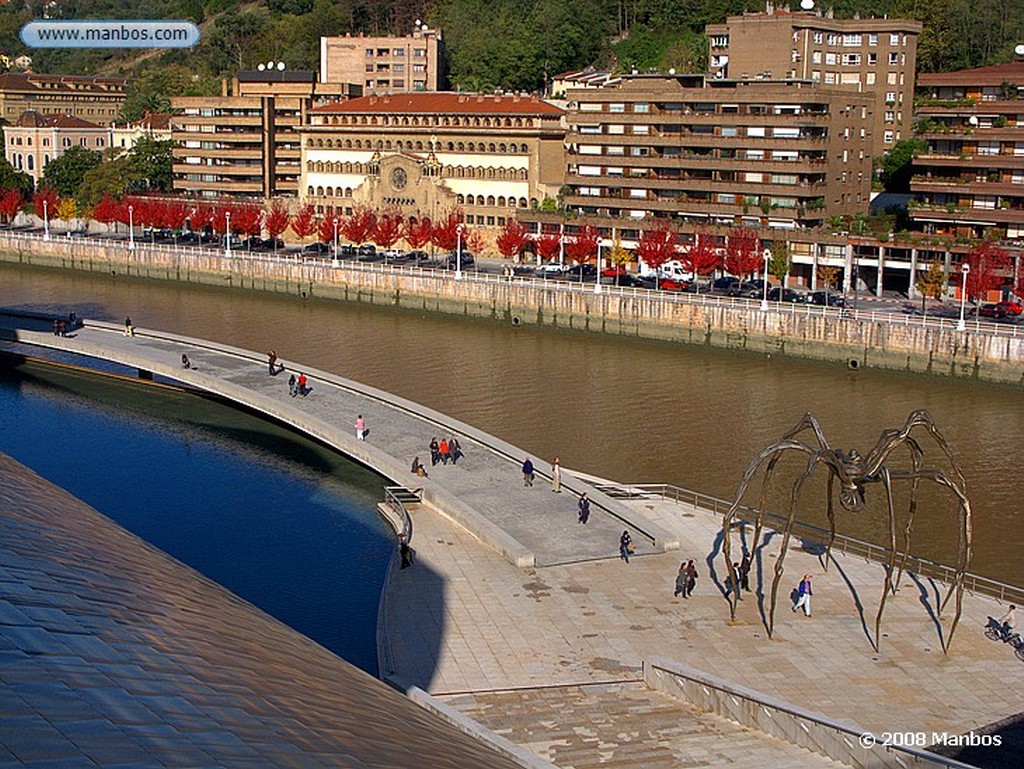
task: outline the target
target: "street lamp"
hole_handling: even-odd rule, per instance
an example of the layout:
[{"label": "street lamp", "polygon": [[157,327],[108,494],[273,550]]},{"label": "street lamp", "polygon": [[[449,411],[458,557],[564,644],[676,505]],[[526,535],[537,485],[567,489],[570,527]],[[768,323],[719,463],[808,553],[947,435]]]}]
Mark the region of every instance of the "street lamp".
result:
[{"label": "street lamp", "polygon": [[966,292],[966,286],[968,275],[970,272],[970,264],[965,262],[961,265],[962,281],[961,302],[959,319],[957,327],[957,331],[966,331],[965,318]]},{"label": "street lamp", "polygon": [[457,256],[455,280],[462,280],[462,274],[461,270],[462,262],[462,241],[463,225],[459,223],[456,228],[457,238],[457,251],[456,256]]},{"label": "street lamp", "polygon": [[337,216],[334,216],[333,221],[333,232],[334,234],[333,251],[332,267],[339,267],[338,258],[338,224],[339,224]]},{"label": "street lamp", "polygon": [[128,205],[129,225],[129,250],[135,250],[133,222],[133,205]]},{"label": "street lamp", "polygon": [[601,252],[602,244],[599,238],[597,245],[596,267],[595,288],[595,294],[599,294],[602,292],[601,283]]},{"label": "street lamp", "polygon": [[225,211],[225,221],[226,255],[229,259],[231,256],[231,232],[230,223],[231,215],[230,211]]},{"label": "street lamp", "polygon": [[768,278],[769,266],[771,255],[769,249],[764,249],[763,254],[764,263],[763,284],[763,297],[761,305],[761,310],[766,312],[769,308],[768,299]]},{"label": "street lamp", "polygon": [[44,240],[49,240],[50,238],[48,215],[48,202],[45,198],[43,201],[44,217]]}]

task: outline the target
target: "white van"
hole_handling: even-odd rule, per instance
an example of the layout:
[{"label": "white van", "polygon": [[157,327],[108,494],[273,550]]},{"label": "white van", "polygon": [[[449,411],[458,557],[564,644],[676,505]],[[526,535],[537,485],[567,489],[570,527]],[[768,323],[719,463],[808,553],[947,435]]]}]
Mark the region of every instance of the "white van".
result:
[{"label": "white van", "polygon": [[693,273],[687,270],[679,260],[670,260],[666,262],[657,270],[653,270],[641,261],[640,264],[640,273],[641,277],[656,277],[659,279],[670,279],[688,282],[692,282],[694,278]]}]

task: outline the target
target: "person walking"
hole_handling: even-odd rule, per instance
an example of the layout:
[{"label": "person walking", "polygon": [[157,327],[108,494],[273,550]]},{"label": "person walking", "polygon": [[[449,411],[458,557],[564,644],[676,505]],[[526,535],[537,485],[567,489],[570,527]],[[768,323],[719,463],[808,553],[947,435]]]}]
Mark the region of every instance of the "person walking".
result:
[{"label": "person walking", "polygon": [[307,378],[304,373],[300,372],[299,376],[296,383],[297,393],[304,397],[308,394],[309,390],[307,386]]},{"label": "person walking", "polygon": [[675,598],[681,595],[685,598],[688,598],[687,590],[688,576],[685,562],[681,562],[680,566],[675,578],[675,583],[673,595]]},{"label": "person walking", "polygon": [[269,374],[274,377],[278,372],[276,365],[277,361],[277,356],[276,351],[272,350],[268,352],[268,362]]},{"label": "person walking", "polygon": [[737,562],[733,562],[732,567],[726,574],[725,583],[725,595],[728,596],[731,592],[735,591],[737,600],[742,600],[742,594],[740,586],[740,578],[739,574],[740,564]]},{"label": "person walking", "polygon": [[291,397],[295,397],[298,393],[296,374],[292,373],[288,381],[289,389],[289,393]]},{"label": "person walking", "polygon": [[405,569],[412,565],[413,561],[413,551],[404,534],[399,534],[400,543],[401,569]]},{"label": "person walking", "polygon": [[738,570],[741,589],[750,592],[749,581],[749,574],[751,567],[751,560],[749,552],[744,551]]},{"label": "person walking", "polygon": [[450,458],[450,447],[446,438],[442,437],[442,438],[439,444],[439,451],[441,462],[446,466]]},{"label": "person walking", "polygon": [[793,613],[802,607],[806,616],[811,617],[811,597],[813,594],[811,584],[811,575],[805,574],[798,587],[798,599],[796,603],[792,608]]},{"label": "person walking", "polygon": [[187,355],[183,353],[181,357],[181,364],[182,368],[187,369],[192,368],[191,363]]},{"label": "person walking", "polygon": [[532,487],[534,478],[534,467],[532,462],[527,456],[522,465],[522,472],[525,487]]},{"label": "person walking", "polygon": [[429,445],[431,457],[432,466],[435,466],[440,459],[440,450],[438,441],[436,436],[433,436]]},{"label": "person walking", "polygon": [[693,592],[698,576],[697,570],[695,566],[694,562],[691,558],[687,563],[685,571],[686,571],[686,588],[684,592],[684,597],[688,598]]},{"label": "person walking", "polygon": [[461,449],[461,445],[456,436],[452,436],[448,441],[450,457],[453,465],[457,464],[458,459],[462,458],[464,455]]},{"label": "person walking", "polygon": [[619,550],[620,556],[627,564],[629,561],[629,555],[634,553],[631,537],[628,530],[624,530],[619,541]]},{"label": "person walking", "polygon": [[354,424],[357,439],[364,442],[367,431],[363,415],[359,414]]},{"label": "person walking", "polygon": [[553,461],[551,470],[552,482],[552,491],[555,493],[560,493],[561,479],[560,458],[556,456]]},{"label": "person walking", "polygon": [[589,519],[591,502],[589,498],[588,493],[584,492],[581,496],[578,503],[578,520],[580,524],[586,524]]},{"label": "person walking", "polygon": [[134,337],[134,328],[130,316],[127,316],[124,324],[125,326],[124,335],[128,337]]}]

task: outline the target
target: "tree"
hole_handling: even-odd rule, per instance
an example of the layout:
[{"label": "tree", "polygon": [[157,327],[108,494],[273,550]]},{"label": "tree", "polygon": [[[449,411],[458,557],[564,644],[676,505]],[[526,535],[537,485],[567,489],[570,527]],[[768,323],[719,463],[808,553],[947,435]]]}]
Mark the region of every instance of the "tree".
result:
[{"label": "tree", "polygon": [[779,241],[773,242],[770,252],[770,256],[768,269],[770,274],[777,278],[781,286],[785,286],[785,281],[786,277],[789,273],[791,259],[788,247],[785,241]]},{"label": "tree", "polygon": [[131,179],[131,170],[127,156],[113,158],[105,156],[99,165],[85,172],[79,185],[76,197],[80,204],[87,206],[95,206],[106,194],[120,199],[128,190]]},{"label": "tree", "polygon": [[640,260],[650,268],[656,271],[656,287],[658,284],[657,271],[664,263],[677,256],[677,233],[669,222],[660,221],[653,227],[642,231],[637,244],[636,254]]},{"label": "tree", "polygon": [[373,234],[376,224],[376,214],[366,206],[357,206],[353,211],[352,215],[342,222],[339,221],[339,227],[342,233],[349,242],[358,245],[365,243]]},{"label": "tree", "polygon": [[35,186],[33,179],[29,174],[15,170],[8,160],[0,154],[0,188],[5,189],[13,189],[19,191],[25,200],[32,196]]},{"label": "tree", "polygon": [[6,224],[10,224],[24,206],[24,201],[20,191],[16,189],[4,189],[0,198],[0,216]]},{"label": "tree", "polygon": [[882,167],[881,180],[886,191],[896,193],[910,193],[911,166],[914,155],[926,149],[928,144],[922,139],[916,138],[900,139],[896,142],[882,161]]},{"label": "tree", "polygon": [[335,215],[319,219],[317,230],[319,242],[333,244],[336,246],[339,233],[343,231],[345,223],[341,217]]},{"label": "tree", "polygon": [[717,248],[713,244],[711,233],[697,231],[695,235],[693,244],[682,258],[684,265],[698,277],[703,275],[709,276],[722,265],[723,259]]},{"label": "tree", "polygon": [[128,167],[128,178],[127,189],[131,192],[166,192],[171,190],[173,185],[173,150],[174,142],[158,140],[145,136],[139,138],[126,156]]},{"label": "tree", "polygon": [[435,222],[431,234],[431,242],[439,249],[450,252],[456,249],[459,238],[458,228],[461,224],[463,214],[457,209],[451,209]]},{"label": "tree", "polygon": [[751,276],[760,269],[763,262],[759,237],[754,230],[747,228],[730,230],[727,236],[725,260],[725,268],[729,273],[742,279]]},{"label": "tree", "polygon": [[54,189],[41,186],[35,193],[32,200],[33,208],[36,216],[40,218],[55,218],[57,214],[57,209],[59,202],[59,197],[57,193]]},{"label": "tree", "polygon": [[600,237],[599,231],[594,225],[584,224],[579,226],[576,234],[566,243],[566,251],[571,259],[575,262],[581,264],[587,263],[597,254]]},{"label": "tree", "polygon": [[376,245],[384,249],[389,249],[402,237],[403,225],[403,219],[401,213],[396,208],[384,212],[376,218],[371,238]]},{"label": "tree", "polygon": [[1010,258],[1008,253],[1003,249],[988,241],[984,241],[971,249],[966,255],[962,263],[969,265],[970,269],[966,283],[968,299],[984,298],[988,291],[1000,288],[1007,280],[1010,269]]},{"label": "tree", "polygon": [[40,184],[54,189],[60,196],[72,196],[76,194],[86,172],[98,166],[101,160],[100,153],[76,146],[70,148],[59,156],[51,160],[46,166]]},{"label": "tree", "polygon": [[270,209],[265,212],[264,225],[273,244],[273,249],[276,253],[277,247],[277,241],[280,235],[286,231],[290,222],[290,215],[287,207],[281,200],[275,200],[271,205]]},{"label": "tree", "polygon": [[412,217],[406,223],[403,232],[403,236],[407,244],[414,249],[420,249],[431,241],[432,223],[429,217]]},{"label": "tree", "polygon": [[916,284],[917,290],[922,294],[922,313],[926,316],[927,310],[926,301],[928,297],[937,300],[941,298],[948,281],[938,261],[932,261],[929,266],[928,271],[918,276]]},{"label": "tree", "polygon": [[621,237],[616,233],[610,248],[606,254],[607,259],[616,267],[616,285],[620,284],[620,280],[625,269],[625,265],[633,259],[633,254],[621,244]]},{"label": "tree", "polygon": [[560,235],[553,233],[546,233],[535,239],[535,246],[538,254],[544,262],[553,261],[559,254],[561,245],[561,239]]},{"label": "tree", "polygon": [[826,306],[828,306],[828,300],[827,296],[830,289],[834,289],[840,273],[840,268],[828,265],[820,265],[817,269],[817,279],[824,284],[826,293]]},{"label": "tree", "polygon": [[518,259],[524,247],[529,241],[529,233],[528,228],[517,220],[510,217],[506,221],[496,240],[496,244],[499,251],[504,257]]},{"label": "tree", "polygon": [[201,233],[208,227],[212,226],[215,216],[215,210],[212,206],[201,204],[195,207],[190,213],[188,218],[190,231]]},{"label": "tree", "polygon": [[241,233],[247,236],[247,246],[251,250],[251,239],[261,236],[263,225],[263,213],[261,207],[253,203],[244,203],[234,207],[231,219],[232,231]]},{"label": "tree", "polygon": [[120,220],[122,215],[121,213],[122,203],[110,194],[105,194],[92,210],[92,218],[96,221],[108,225],[114,224]]},{"label": "tree", "polygon": [[301,239],[304,239],[317,231],[318,223],[315,217],[315,207],[311,204],[306,204],[291,221],[291,228],[295,235]]}]

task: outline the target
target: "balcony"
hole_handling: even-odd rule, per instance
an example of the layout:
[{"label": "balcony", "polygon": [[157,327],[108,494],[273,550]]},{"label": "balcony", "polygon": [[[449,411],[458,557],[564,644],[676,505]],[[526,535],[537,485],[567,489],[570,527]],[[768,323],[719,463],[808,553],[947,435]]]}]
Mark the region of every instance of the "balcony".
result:
[{"label": "balcony", "polygon": [[1024,208],[992,209],[971,208],[951,207],[944,204],[916,203],[908,208],[910,218],[914,220],[925,221],[958,222],[991,226],[998,224],[1024,224]]},{"label": "balcony", "polygon": [[960,195],[989,195],[1013,198],[1024,198],[1024,184],[1017,184],[1002,180],[996,181],[972,178],[949,178],[929,176],[914,176],[911,180],[911,191],[915,193],[946,193]]},{"label": "balcony", "polygon": [[1019,169],[1024,168],[1024,155],[1017,155],[1010,153],[1003,152],[996,154],[979,154],[975,153],[961,155],[928,153],[916,156],[913,162],[915,169],[925,169],[932,166],[937,167],[953,167],[968,168]]},{"label": "balcony", "polygon": [[743,217],[753,217],[791,220],[809,224],[822,221],[826,213],[823,209],[811,211],[788,207],[774,208],[766,214],[760,211],[756,205],[716,202],[704,199],[690,198],[685,195],[675,199],[637,199],[625,197],[597,196],[582,196],[569,194],[564,197],[564,204],[568,209],[583,208],[591,208],[626,211],[635,210],[650,212],[661,212],[683,217],[706,217],[716,215],[736,218]]},{"label": "balcony", "polygon": [[804,184],[776,184],[764,182],[743,182],[731,180],[700,178],[656,179],[642,177],[612,176],[582,176],[568,173],[565,178],[565,184],[575,187],[584,186],[592,186],[639,189],[655,191],[660,190],[675,191],[682,195],[691,192],[714,192],[730,194],[740,194],[751,197],[767,194],[790,197],[803,197],[809,200],[822,197],[826,186],[824,182],[819,182]]}]

